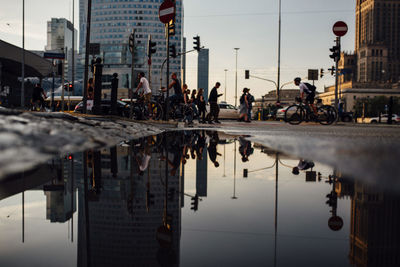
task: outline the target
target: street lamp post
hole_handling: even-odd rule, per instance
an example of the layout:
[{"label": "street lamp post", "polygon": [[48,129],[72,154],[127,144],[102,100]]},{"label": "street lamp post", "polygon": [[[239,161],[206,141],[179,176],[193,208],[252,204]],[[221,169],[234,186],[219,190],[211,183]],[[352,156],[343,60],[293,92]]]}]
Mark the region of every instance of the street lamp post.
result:
[{"label": "street lamp post", "polygon": [[225,86],[224,99],[225,103],[226,101],[226,97],[227,91],[226,93],[227,87],[227,73],[228,69],[223,70],[225,71]]},{"label": "street lamp post", "polygon": [[236,66],[235,81],[235,108],[237,105],[237,74],[238,58],[238,50],[241,48],[234,48],[236,51]]},{"label": "street lamp post", "polygon": [[279,0],[279,21],[278,46],[278,69],[277,86],[276,91],[277,103],[280,102],[279,92],[280,90],[280,74],[281,56],[281,0]]},{"label": "street lamp post", "polygon": [[22,49],[22,68],[21,72],[22,76],[21,87],[21,107],[24,107],[25,105],[25,87],[24,83],[25,77],[25,0],[23,0],[22,3],[23,7],[22,8]]}]

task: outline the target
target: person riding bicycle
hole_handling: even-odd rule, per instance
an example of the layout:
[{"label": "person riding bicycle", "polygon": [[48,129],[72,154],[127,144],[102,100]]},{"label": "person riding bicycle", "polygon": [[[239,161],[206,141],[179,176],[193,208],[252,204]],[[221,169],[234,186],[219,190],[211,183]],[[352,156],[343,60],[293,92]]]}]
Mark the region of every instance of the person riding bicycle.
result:
[{"label": "person riding bicycle", "polygon": [[[311,85],[304,83],[301,82],[301,78],[298,77],[294,79],[294,84],[300,88],[300,97],[302,101],[305,101],[305,103],[311,106],[313,111],[316,116],[317,114],[317,110],[315,104],[314,106],[315,94],[315,88],[314,86],[314,91],[312,88],[308,88],[312,86]],[[305,96],[306,93],[306,98]]]},{"label": "person riding bicycle", "polygon": [[152,92],[150,88],[148,80],[145,77],[145,76],[144,72],[140,72],[138,76],[140,80],[140,82],[135,92],[136,95],[138,91],[141,87],[143,89],[141,94],[140,95],[144,97],[144,104],[147,104],[148,108],[149,115],[151,118],[152,114],[151,101]]},{"label": "person riding bicycle", "polygon": [[38,82],[33,89],[32,98],[32,105],[35,106],[35,104],[39,104],[40,106],[40,108],[44,108],[44,105],[45,101],[44,101],[47,97],[44,91],[44,90]]},{"label": "person riding bicycle", "polygon": [[[179,80],[177,79],[177,75],[176,73],[172,73],[171,77],[172,81],[169,85],[168,88],[168,90],[172,88],[174,89],[174,95],[173,95],[169,97],[170,105],[173,106],[180,103],[183,103],[184,100],[183,95],[183,91],[180,84]],[[165,90],[167,90],[166,88]]]}]

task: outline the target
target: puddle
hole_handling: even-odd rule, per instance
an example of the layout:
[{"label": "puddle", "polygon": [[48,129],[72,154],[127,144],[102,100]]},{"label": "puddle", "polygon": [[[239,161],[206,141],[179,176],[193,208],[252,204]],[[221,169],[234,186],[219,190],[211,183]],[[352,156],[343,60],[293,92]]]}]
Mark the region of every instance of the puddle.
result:
[{"label": "puddle", "polygon": [[207,131],[187,131],[166,133],[121,144],[111,148],[76,154],[50,161],[34,170],[10,178],[0,184],[0,266],[200,266],[400,266],[400,232],[398,228],[400,221],[400,198],[398,194],[364,184],[356,179],[350,179],[326,165],[280,153],[238,137]]}]

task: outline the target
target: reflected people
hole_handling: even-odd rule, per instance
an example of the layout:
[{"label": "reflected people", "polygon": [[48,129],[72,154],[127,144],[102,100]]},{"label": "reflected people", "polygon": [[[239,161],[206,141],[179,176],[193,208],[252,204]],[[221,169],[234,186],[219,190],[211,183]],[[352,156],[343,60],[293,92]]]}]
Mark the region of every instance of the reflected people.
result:
[{"label": "reflected people", "polygon": [[239,137],[239,153],[241,154],[242,158],[241,157],[242,162],[246,162],[249,161],[249,157],[252,153],[253,155],[254,149],[250,141],[245,140],[245,138],[241,137]]},{"label": "reflected people", "polygon": [[209,157],[210,159],[213,163],[216,168],[220,167],[219,166],[219,162],[217,160],[217,156],[222,156],[222,154],[218,153],[217,150],[217,146],[219,141],[219,137],[217,132],[210,132],[206,134],[208,134],[210,138],[208,149]]}]

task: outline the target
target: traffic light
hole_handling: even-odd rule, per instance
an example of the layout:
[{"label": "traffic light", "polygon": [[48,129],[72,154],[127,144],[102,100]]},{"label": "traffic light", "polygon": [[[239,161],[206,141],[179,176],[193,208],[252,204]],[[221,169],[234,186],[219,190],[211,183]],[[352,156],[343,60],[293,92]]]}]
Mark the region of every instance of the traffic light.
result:
[{"label": "traffic light", "polygon": [[170,55],[172,58],[176,58],[177,56],[176,48],[175,45],[171,45],[170,48]]},{"label": "traffic light", "polygon": [[175,18],[171,20],[168,24],[168,28],[169,36],[174,36],[175,34]]},{"label": "traffic light", "polygon": [[325,196],[329,199],[326,202],[330,207],[335,208],[337,207],[337,196],[336,192],[332,192]]},{"label": "traffic light", "polygon": [[152,54],[156,53],[157,49],[156,51],[156,47],[157,43],[152,41],[151,36],[150,37],[148,43],[148,56],[149,60],[151,58]]},{"label": "traffic light", "polygon": [[199,52],[201,50],[201,46],[200,37],[198,36],[194,37],[193,36],[194,41],[194,43],[193,41],[194,46],[193,48]]},{"label": "traffic light", "polygon": [[192,205],[191,210],[197,211],[198,210],[198,206],[199,198],[197,194],[194,196],[196,197],[192,197],[191,200],[192,201],[191,204]]},{"label": "traffic light", "polygon": [[249,79],[250,77],[250,71],[249,70],[245,70],[245,79]]},{"label": "traffic light", "polygon": [[133,32],[131,35],[130,33],[129,40],[129,49],[132,55],[134,53],[135,43],[135,36]]},{"label": "traffic light", "polygon": [[330,55],[330,59],[331,57],[335,62],[338,61],[339,61],[340,57],[340,46],[338,45],[333,46],[331,49],[330,47],[330,51],[333,53]]},{"label": "traffic light", "polygon": [[331,72],[332,77],[335,73],[335,69],[336,70],[335,66],[333,66],[329,69],[327,70],[331,71]]},{"label": "traffic light", "polygon": [[322,67],[320,70],[320,77],[321,79],[324,75],[324,70]]}]

